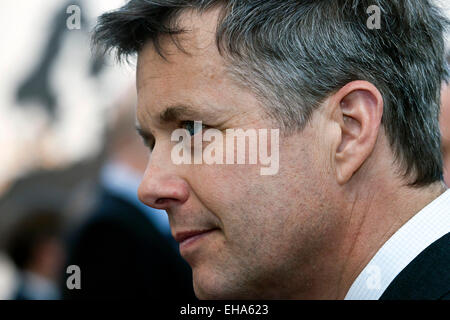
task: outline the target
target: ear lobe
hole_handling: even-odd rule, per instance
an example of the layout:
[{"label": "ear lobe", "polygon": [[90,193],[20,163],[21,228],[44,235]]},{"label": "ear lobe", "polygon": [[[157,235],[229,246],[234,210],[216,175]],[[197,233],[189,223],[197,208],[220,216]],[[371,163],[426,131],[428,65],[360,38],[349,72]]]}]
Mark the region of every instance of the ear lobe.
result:
[{"label": "ear lobe", "polygon": [[356,81],[350,83],[336,93],[334,101],[338,102],[337,112],[339,120],[338,121],[341,131],[341,138],[336,149],[335,158],[336,178],[338,183],[342,185],[348,182],[353,175],[363,164],[368,159],[374,148],[377,139],[383,111],[383,101],[380,92],[371,84],[365,81]]}]

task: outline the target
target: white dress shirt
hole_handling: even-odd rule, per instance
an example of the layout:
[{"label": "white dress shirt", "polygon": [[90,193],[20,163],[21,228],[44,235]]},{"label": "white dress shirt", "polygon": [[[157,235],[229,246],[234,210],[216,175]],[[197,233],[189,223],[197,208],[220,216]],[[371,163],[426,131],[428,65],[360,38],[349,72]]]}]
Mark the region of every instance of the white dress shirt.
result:
[{"label": "white dress shirt", "polygon": [[450,232],[450,190],[447,190],[415,215],[405,224],[383,245],[356,279],[350,288],[344,300],[376,300],[380,298],[389,285],[400,272],[410,263],[424,250],[434,242],[446,234]]}]

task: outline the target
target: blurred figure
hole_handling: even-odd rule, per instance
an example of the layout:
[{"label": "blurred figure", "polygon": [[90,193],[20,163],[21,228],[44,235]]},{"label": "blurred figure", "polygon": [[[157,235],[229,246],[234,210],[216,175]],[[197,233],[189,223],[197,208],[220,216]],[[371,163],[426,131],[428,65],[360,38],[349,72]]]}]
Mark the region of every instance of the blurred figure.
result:
[{"label": "blurred figure", "polygon": [[12,299],[17,300],[51,300],[60,299],[61,296],[58,287],[59,277],[64,259],[64,249],[61,234],[61,223],[60,214],[45,210],[37,210],[31,212],[18,222],[12,233],[7,249],[8,253],[20,272],[18,283],[18,287]]},{"label": "blurred figure", "polygon": [[[442,147],[444,163],[444,179],[448,187],[450,184],[450,84],[444,83],[441,94],[441,105],[440,126],[442,138]],[[448,53],[447,58],[448,63],[450,64],[450,53]]]},{"label": "blurred figure", "polygon": [[137,197],[137,190],[146,166],[149,153],[138,137],[135,130],[135,117],[132,111],[134,103],[134,89],[120,103],[117,118],[109,134],[108,157],[101,173],[100,182],[100,195],[98,203],[94,211],[73,238],[68,265],[78,265],[81,271],[81,290],[65,289],[65,299],[127,299],[131,298],[158,299],[188,299],[195,298],[192,285],[191,271],[177,251],[175,242],[170,234],[170,229],[166,212],[150,208],[142,204]]},{"label": "blurred figure", "polygon": [[0,251],[0,300],[5,300],[12,299],[16,285],[16,269],[13,264],[11,260],[7,255]]}]

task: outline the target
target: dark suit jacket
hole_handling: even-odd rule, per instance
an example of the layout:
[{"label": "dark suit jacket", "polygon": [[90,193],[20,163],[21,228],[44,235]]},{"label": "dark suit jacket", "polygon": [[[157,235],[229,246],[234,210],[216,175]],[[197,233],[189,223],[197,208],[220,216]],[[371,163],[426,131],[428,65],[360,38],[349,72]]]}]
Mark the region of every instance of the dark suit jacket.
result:
[{"label": "dark suit jacket", "polygon": [[157,230],[145,214],[132,204],[105,190],[98,207],[74,238],[72,242],[67,265],[79,265],[81,272],[81,290],[73,289],[69,291],[63,283],[64,299],[144,299],[148,301],[164,299],[191,300],[195,299],[192,284],[191,270],[168,239]]},{"label": "dark suit jacket", "polygon": [[450,233],[448,233],[433,243],[417,256],[406,268],[401,271],[388,287],[380,298],[380,300],[450,300]]}]

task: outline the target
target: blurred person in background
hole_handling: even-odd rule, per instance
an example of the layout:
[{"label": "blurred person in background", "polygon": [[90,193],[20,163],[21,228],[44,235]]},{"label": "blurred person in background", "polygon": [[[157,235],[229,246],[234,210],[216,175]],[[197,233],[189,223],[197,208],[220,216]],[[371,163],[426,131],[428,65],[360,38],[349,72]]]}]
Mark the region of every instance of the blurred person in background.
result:
[{"label": "blurred person in background", "polygon": [[[96,197],[97,178],[104,150],[103,135],[106,119],[102,111],[117,99],[118,88],[122,88],[124,83],[129,81],[126,73],[105,68],[104,59],[99,56],[91,56],[88,44],[90,26],[94,21],[96,10],[107,10],[123,0],[112,0],[95,2],[82,0],[68,1],[51,0],[47,1],[40,0],[30,3],[10,2],[2,2],[2,36],[9,44],[0,61],[0,67],[4,79],[0,91],[0,143],[2,150],[0,161],[0,253],[4,251],[12,233],[17,233],[13,228],[18,222],[28,220],[31,208],[44,208],[58,212],[61,216],[64,226],[74,226],[84,219],[83,214],[89,212]],[[12,298],[11,289],[16,288],[14,269],[10,263],[0,255],[0,297]],[[32,258],[31,265],[39,264],[51,256],[51,245],[43,245],[44,249],[39,249],[38,258]],[[25,280],[32,277],[22,277],[30,272],[20,272],[21,283],[37,283]],[[12,20],[21,20],[11,33],[8,26]],[[79,27],[72,28],[75,16],[79,16]],[[21,289],[13,295],[23,297]],[[130,71],[130,78],[134,76]]]},{"label": "blurred person in background", "polygon": [[[442,137],[442,146],[444,165],[444,179],[448,187],[450,184],[450,84],[444,82],[441,95],[441,107],[440,126]],[[450,65],[450,52],[447,52],[447,61]]]},{"label": "blurred person in background", "polygon": [[17,286],[16,281],[16,273],[17,271],[13,263],[8,255],[3,252],[0,252],[0,300],[5,300],[13,298],[14,291],[16,286]]},{"label": "blurred person in background", "polygon": [[120,299],[134,298],[157,299],[189,299],[195,297],[193,292],[191,272],[188,266],[177,251],[175,241],[170,236],[170,229],[166,212],[147,207],[138,200],[137,191],[140,181],[145,170],[148,157],[148,150],[142,144],[135,130],[135,118],[132,108],[135,104],[135,93],[130,91],[119,104],[116,120],[109,133],[107,150],[108,158],[101,172],[99,189],[100,193],[97,205],[86,221],[72,239],[68,265],[79,265],[81,272],[81,290],[65,290],[65,299],[103,299],[107,298]]},{"label": "blurred person in background", "polygon": [[62,224],[61,215],[56,212],[38,209],[30,211],[26,216],[17,223],[12,233],[6,250],[19,271],[19,276],[17,289],[11,298],[15,300],[50,300],[61,299],[60,291],[58,286],[59,278],[64,260],[64,247],[62,239]]}]

